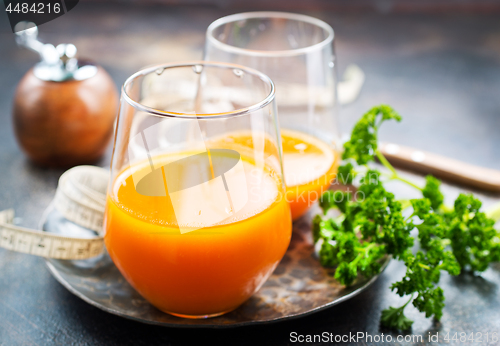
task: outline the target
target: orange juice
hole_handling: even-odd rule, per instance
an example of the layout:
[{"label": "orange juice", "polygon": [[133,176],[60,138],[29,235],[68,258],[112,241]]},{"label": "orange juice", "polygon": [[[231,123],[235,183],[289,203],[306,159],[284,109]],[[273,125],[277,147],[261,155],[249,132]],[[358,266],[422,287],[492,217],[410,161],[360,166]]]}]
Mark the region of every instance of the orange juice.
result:
[{"label": "orange juice", "polygon": [[[290,209],[283,195],[281,181],[269,170],[256,168],[252,161],[242,156],[242,164],[245,184],[237,189],[245,189],[248,200],[240,210],[224,209],[214,196],[201,190],[194,196],[182,191],[176,197],[167,191],[166,196],[148,196],[138,193],[134,184],[134,175],[149,168],[148,163],[136,164],[118,174],[112,183],[107,202],[105,221],[105,243],[111,258],[129,283],[144,297],[162,311],[180,316],[197,318],[217,315],[235,309],[252,295],[264,282],[272,272],[286,251],[291,237],[291,222]],[[213,209],[215,214],[227,213],[227,218],[214,224],[207,212],[195,212],[192,222],[180,224],[175,217],[197,204]],[[155,167],[187,157],[190,153],[152,157]],[[195,167],[183,167],[206,175],[213,174],[213,168],[199,164]],[[173,198],[185,198],[194,202],[180,205]],[[192,231],[181,233],[182,229],[186,230],[191,227]],[[168,181],[164,187],[168,191]]]},{"label": "orange juice", "polygon": [[[325,142],[303,132],[285,129],[281,129],[281,133],[283,153],[283,160],[285,181],[287,186],[286,195],[286,199],[290,205],[293,220],[297,219],[304,214],[313,203],[318,199],[321,194],[327,190],[334,179],[335,179],[339,160],[338,153],[333,150],[332,146]],[[256,145],[251,133],[245,132],[237,132],[228,135],[223,139],[217,140],[219,147],[224,142],[228,142],[233,146],[237,146],[249,148],[254,148]],[[267,144],[260,144],[267,148],[272,146]]]},{"label": "orange juice", "polygon": [[322,193],[326,191],[336,176],[338,160],[337,154],[330,145],[310,135],[298,131],[286,130],[281,130],[283,153],[283,158],[285,181],[287,185],[287,200],[290,204],[293,219],[295,220],[304,214],[312,203],[316,201]]}]

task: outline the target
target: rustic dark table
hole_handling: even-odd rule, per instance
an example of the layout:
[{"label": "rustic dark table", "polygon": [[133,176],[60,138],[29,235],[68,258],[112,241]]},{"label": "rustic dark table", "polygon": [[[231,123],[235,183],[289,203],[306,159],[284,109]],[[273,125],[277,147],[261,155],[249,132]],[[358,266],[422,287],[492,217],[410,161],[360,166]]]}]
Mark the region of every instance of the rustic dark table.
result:
[{"label": "rustic dark table", "polygon": [[[401,125],[388,124],[382,131],[382,139],[416,147],[500,170],[500,16],[444,14],[425,15],[365,14],[334,14],[317,11],[309,13],[325,20],[333,26],[336,34],[335,40],[340,72],[350,63],[357,63],[366,72],[366,83],[357,101],[342,108],[340,120],[342,131],[348,131],[357,118],[370,107],[383,102],[393,105],[405,118]],[[150,326],[117,317],[96,309],[71,294],[49,274],[42,259],[0,249],[0,345],[147,345],[151,344],[180,345],[226,344],[233,345],[293,345],[289,333],[318,334],[325,332],[342,335],[364,332],[374,335],[398,335],[379,328],[380,311],[392,304],[400,304],[402,300],[388,290],[389,285],[403,275],[403,268],[393,261],[372,287],[348,302],[304,318],[270,325],[221,330],[190,330]],[[80,3],[71,13],[40,27],[40,39],[53,43],[74,42],[81,54],[97,60],[109,71],[119,86],[129,75],[145,65],[170,61],[201,58],[205,29],[212,20],[237,10],[187,7],[146,7],[131,5],[109,5]],[[18,147],[12,132],[11,109],[15,86],[22,76],[38,59],[34,54],[16,48],[5,14],[0,16],[0,209],[14,207],[24,226],[36,227],[43,211],[52,199],[61,170],[40,169],[28,162]],[[440,343],[448,332],[500,333],[500,265],[496,265],[481,276],[442,277],[447,304],[440,325],[427,320],[411,306],[407,314],[416,321],[410,335],[422,335],[426,341],[429,333],[440,333]],[[482,194],[485,205],[495,202],[500,196]],[[448,187],[449,198],[457,194],[458,188]],[[107,167],[110,152],[99,164]],[[407,340],[392,344],[413,344]]]}]

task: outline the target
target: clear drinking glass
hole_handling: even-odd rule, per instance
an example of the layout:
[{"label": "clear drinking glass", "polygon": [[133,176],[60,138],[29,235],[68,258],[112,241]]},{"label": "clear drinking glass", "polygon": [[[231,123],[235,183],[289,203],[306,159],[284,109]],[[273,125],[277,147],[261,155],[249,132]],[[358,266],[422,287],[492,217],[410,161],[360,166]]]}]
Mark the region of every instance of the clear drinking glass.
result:
[{"label": "clear drinking glass", "polygon": [[284,158],[284,171],[287,188],[287,199],[290,203],[293,219],[299,218],[329,185],[335,177],[339,156],[337,152],[339,135],[337,123],[337,107],[335,61],[333,50],[333,29],[323,21],[304,15],[276,12],[251,12],[227,16],[216,20],[207,29],[204,59],[208,61],[219,61],[239,64],[256,69],[268,75],[276,85],[276,96],[279,112]]},{"label": "clear drinking glass", "polygon": [[219,315],[235,309],[252,295],[270,275],[286,251],[291,237],[291,213],[284,194],[280,139],[272,81],[264,74],[242,66],[221,63],[193,62],[158,66],[139,71],[128,79],[123,87],[115,140],[105,218],[105,243],[110,256],[127,281],[144,297],[162,311],[182,317],[201,318]]}]

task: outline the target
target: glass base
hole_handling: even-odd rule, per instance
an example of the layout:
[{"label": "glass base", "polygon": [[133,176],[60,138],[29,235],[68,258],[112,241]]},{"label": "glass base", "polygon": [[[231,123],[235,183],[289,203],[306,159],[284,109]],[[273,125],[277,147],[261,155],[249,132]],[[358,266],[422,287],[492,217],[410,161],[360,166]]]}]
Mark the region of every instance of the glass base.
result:
[{"label": "glass base", "polygon": [[203,319],[217,317],[232,311],[233,310],[229,310],[219,313],[210,314],[204,315],[188,315],[175,313],[167,311],[163,311],[171,315],[178,317],[190,319]]}]

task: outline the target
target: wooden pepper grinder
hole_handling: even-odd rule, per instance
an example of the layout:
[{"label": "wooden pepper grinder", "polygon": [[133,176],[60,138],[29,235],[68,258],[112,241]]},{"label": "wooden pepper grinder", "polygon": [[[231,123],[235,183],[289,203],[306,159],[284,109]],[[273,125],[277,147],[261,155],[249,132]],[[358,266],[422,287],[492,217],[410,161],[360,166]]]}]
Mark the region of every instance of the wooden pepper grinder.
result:
[{"label": "wooden pepper grinder", "polygon": [[27,29],[17,32],[16,43],[39,53],[42,60],[28,71],[19,84],[14,97],[13,118],[16,137],[21,147],[36,164],[47,167],[66,167],[95,162],[102,156],[112,135],[118,104],[118,96],[115,84],[103,68],[91,63],[76,58],[76,47],[71,44],[61,44],[56,47],[50,44],[44,44],[37,40],[38,30],[34,23],[20,22]]}]

